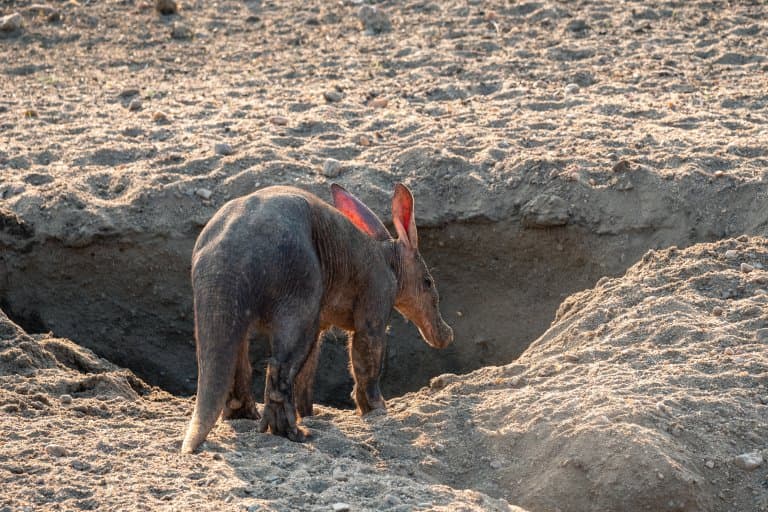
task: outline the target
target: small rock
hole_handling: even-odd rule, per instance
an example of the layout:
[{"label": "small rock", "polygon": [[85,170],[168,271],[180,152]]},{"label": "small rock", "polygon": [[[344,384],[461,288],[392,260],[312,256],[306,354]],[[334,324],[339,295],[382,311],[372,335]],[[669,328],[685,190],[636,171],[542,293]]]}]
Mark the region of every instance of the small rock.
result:
[{"label": "small rock", "polygon": [[166,123],[168,122],[168,118],[167,114],[161,111],[155,111],[152,115],[152,119],[154,122],[162,124],[162,123]]},{"label": "small rock", "polygon": [[755,333],[755,338],[757,342],[762,343],[768,343],[768,328],[760,328],[762,329],[757,329]]},{"label": "small rock", "polygon": [[751,265],[747,263],[742,262],[740,266],[740,268],[741,272],[745,273],[749,273],[753,271],[755,268]]},{"label": "small rock", "polygon": [[579,85],[575,83],[570,83],[565,86],[564,91],[566,95],[574,95],[579,93],[580,89]]},{"label": "small rock", "polygon": [[724,176],[725,174],[723,171],[719,170],[714,172],[714,176],[717,178],[720,178]]},{"label": "small rock", "polygon": [[350,506],[346,503],[341,502],[337,502],[332,505],[332,510],[335,512],[347,512],[350,510]]},{"label": "small rock", "polygon": [[442,374],[431,379],[429,383],[430,388],[434,390],[439,390],[444,388],[448,385],[455,382],[457,378],[456,374],[449,373],[445,373],[447,374]]},{"label": "small rock", "polygon": [[71,404],[73,400],[72,396],[68,394],[62,394],[60,397],[60,402],[63,404],[68,405],[66,404]]},{"label": "small rock", "polygon": [[44,16],[48,22],[55,22],[60,21],[61,17],[61,13],[55,8],[51,6],[44,4],[32,4],[26,8],[26,12],[32,15],[37,16]]},{"label": "small rock", "polygon": [[490,462],[490,467],[495,470],[501,469],[502,465],[501,461],[495,460],[494,460]]},{"label": "small rock", "polygon": [[392,29],[391,22],[387,14],[382,10],[376,7],[368,5],[362,5],[358,11],[357,16],[362,23],[365,30],[371,34],[376,34],[389,31]]},{"label": "small rock", "polygon": [[715,316],[721,316],[725,313],[724,312],[723,308],[719,306],[715,306],[712,310],[712,314]]},{"label": "small rock", "polygon": [[549,194],[540,194],[526,204],[522,209],[522,222],[524,227],[531,228],[543,228],[566,225],[570,217],[568,209],[568,203],[563,199],[558,196]]},{"label": "small rock", "polygon": [[705,466],[710,469],[712,469],[716,466],[715,465],[714,461],[710,460],[708,460],[705,462]]},{"label": "small rock", "polygon": [[569,22],[565,27],[567,31],[574,32],[582,32],[588,29],[589,27],[586,21],[582,19],[577,18]]},{"label": "small rock", "polygon": [[142,102],[139,98],[135,98],[130,102],[128,106],[128,110],[134,112],[141,110],[143,106]]},{"label": "small rock", "polygon": [[725,251],[724,255],[726,259],[736,259],[738,256],[738,252],[735,250],[732,249]]},{"label": "small rock", "polygon": [[175,22],[172,27],[171,32],[171,38],[179,40],[187,40],[193,38],[193,33],[191,29],[185,24],[180,22]]},{"label": "small rock", "polygon": [[372,143],[372,141],[370,137],[366,135],[360,135],[358,139],[358,144],[362,146],[369,147]]},{"label": "small rock", "polygon": [[388,99],[384,98],[373,98],[368,104],[370,107],[375,108],[383,108],[387,106],[388,104]]},{"label": "small rock", "polygon": [[271,123],[279,126],[283,126],[287,125],[289,121],[287,117],[281,116],[273,116],[268,119]]},{"label": "small rock", "polygon": [[343,93],[334,90],[332,91],[327,91],[323,93],[325,100],[329,103],[333,103],[341,101],[344,97]]},{"label": "small rock", "polygon": [[738,237],[737,238],[738,241],[741,242],[748,242],[749,240],[749,236],[745,234]]},{"label": "small rock", "polygon": [[139,89],[133,88],[127,88],[122,90],[121,90],[117,97],[121,98],[126,99],[139,95],[140,92]]},{"label": "small rock", "polygon": [[396,496],[392,494],[388,494],[384,496],[383,500],[385,504],[391,507],[393,507],[401,504],[401,500]]},{"label": "small rock", "polygon": [[219,155],[223,155],[225,156],[234,154],[234,149],[229,144],[225,143],[218,143],[214,145],[214,152]]},{"label": "small rock", "polygon": [[335,480],[340,481],[346,481],[348,478],[344,471],[340,468],[338,467],[333,470],[332,474],[332,478]]},{"label": "small rock", "polygon": [[626,172],[630,170],[630,162],[622,159],[613,166],[612,171],[615,173],[619,173]]},{"label": "small rock", "polygon": [[75,460],[71,462],[70,466],[74,469],[78,471],[86,471],[90,469],[91,469],[91,465],[89,463],[78,460]]},{"label": "small rock", "polygon": [[763,459],[762,455],[758,452],[752,452],[739,455],[734,458],[734,462],[736,466],[742,469],[749,471],[753,470],[759,467],[763,463]]},{"label": "small rock", "polygon": [[11,33],[20,30],[22,26],[22,18],[21,14],[17,13],[13,13],[5,16],[0,17],[0,32]]},{"label": "small rock", "polygon": [[178,7],[175,0],[155,0],[155,8],[157,12],[163,15],[170,15],[178,13]]},{"label": "small rock", "polygon": [[210,199],[212,195],[212,191],[208,189],[204,188],[200,188],[195,191],[195,194],[202,198],[206,200]]},{"label": "small rock", "polygon": [[49,444],[45,446],[45,450],[48,455],[52,457],[57,457],[55,458],[67,456],[67,449],[61,445],[53,444]]},{"label": "small rock", "polygon": [[333,178],[339,176],[342,171],[342,163],[337,160],[332,158],[328,158],[323,163],[321,172],[324,176]]}]

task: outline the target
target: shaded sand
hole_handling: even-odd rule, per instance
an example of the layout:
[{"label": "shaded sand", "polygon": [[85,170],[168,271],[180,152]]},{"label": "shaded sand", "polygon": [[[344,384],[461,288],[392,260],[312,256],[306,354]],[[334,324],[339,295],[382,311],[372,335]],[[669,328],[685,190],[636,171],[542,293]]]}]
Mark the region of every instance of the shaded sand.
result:
[{"label": "shaded sand", "polygon": [[742,469],[734,458],[742,454],[768,457],[768,315],[768,239],[745,238],[649,253],[622,278],[602,280],[595,288],[572,296],[563,303],[551,328],[513,364],[485,368],[464,376],[446,374],[433,379],[429,388],[388,401],[389,413],[360,418],[349,412],[318,406],[318,415],[305,421],[315,435],[306,445],[255,432],[255,423],[247,420],[219,423],[199,455],[184,456],[177,454],[191,402],[161,392],[66,340],[43,336],[30,337],[3,316],[0,355],[0,435],[5,442],[0,458],[0,496],[8,510],[47,508],[117,510],[159,509],[248,510],[331,510],[335,503],[346,503],[354,510],[515,510],[511,502],[533,511],[668,510],[765,510],[768,505],[765,462],[754,470]]}]

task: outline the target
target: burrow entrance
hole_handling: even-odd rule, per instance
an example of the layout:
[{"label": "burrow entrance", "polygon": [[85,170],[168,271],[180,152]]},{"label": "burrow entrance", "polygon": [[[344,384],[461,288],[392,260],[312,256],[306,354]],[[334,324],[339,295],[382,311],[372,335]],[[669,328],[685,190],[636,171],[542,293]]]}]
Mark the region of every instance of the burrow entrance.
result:
[{"label": "burrow entrance", "polygon": [[[388,348],[382,387],[386,398],[424,387],[432,376],[447,372],[464,373],[484,366],[508,363],[521,354],[549,325],[559,304],[567,295],[592,286],[602,276],[620,274],[648,249],[662,245],[654,233],[601,236],[576,226],[545,229],[524,229],[515,221],[493,223],[455,224],[438,229],[420,229],[420,242],[425,259],[432,268],[442,296],[441,307],[445,319],[455,328],[455,343],[445,350],[433,350],[422,341],[416,329],[395,313],[388,338]],[[29,332],[49,332],[75,340],[118,365],[129,368],[146,381],[181,396],[195,393],[196,368],[189,269],[191,252],[197,233],[177,238],[127,237],[102,240],[83,248],[71,248],[50,241],[23,254],[8,251],[0,257],[2,309]],[[352,381],[349,375],[344,336],[331,334],[324,343],[315,390],[316,401],[335,406],[349,406]],[[265,364],[270,351],[265,340],[253,340],[254,385],[258,397],[262,394]]]}]

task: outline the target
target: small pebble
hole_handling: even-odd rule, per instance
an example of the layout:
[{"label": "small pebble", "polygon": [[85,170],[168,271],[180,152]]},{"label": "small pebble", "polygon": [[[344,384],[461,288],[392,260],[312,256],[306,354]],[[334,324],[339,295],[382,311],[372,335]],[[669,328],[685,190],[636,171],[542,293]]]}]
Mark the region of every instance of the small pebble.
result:
[{"label": "small pebble", "polygon": [[171,32],[171,38],[179,40],[185,40],[193,38],[193,33],[191,29],[185,24],[180,22],[175,22],[172,27]]},{"label": "small pebble", "polygon": [[723,171],[719,170],[714,172],[714,176],[717,178],[720,178],[724,176],[725,174]]},{"label": "small pebble", "polygon": [[342,100],[344,96],[343,93],[333,90],[335,91],[327,91],[322,94],[327,102],[332,103],[338,102]]},{"label": "small pebble", "polygon": [[502,467],[502,463],[501,462],[497,460],[494,460],[490,462],[490,467],[495,470],[497,470],[501,468]]},{"label": "small pebble", "polygon": [[283,126],[287,125],[289,121],[287,117],[281,116],[273,116],[268,119],[271,123],[279,126]]},{"label": "small pebble", "polygon": [[375,108],[383,108],[387,106],[388,104],[388,99],[384,98],[373,98],[368,104],[370,107]]},{"label": "small pebble", "polygon": [[86,471],[88,470],[92,467],[89,463],[77,460],[75,460],[71,462],[70,466],[74,469],[80,471]]},{"label": "small pebble", "polygon": [[629,171],[631,166],[629,161],[625,160],[622,159],[613,166],[612,170],[614,173],[618,173],[625,172]]},{"label": "small pebble", "polygon": [[141,110],[143,105],[142,104],[141,100],[139,98],[135,98],[130,102],[128,106],[128,110],[134,112]]},{"label": "small pebble", "polygon": [[738,237],[737,238],[738,241],[741,242],[748,242],[749,240],[749,236],[745,234]]},{"label": "small pebble", "polygon": [[371,138],[366,135],[360,135],[360,136],[358,140],[358,144],[362,146],[370,146],[372,143]]},{"label": "small pebble", "polygon": [[714,461],[710,460],[707,460],[705,463],[706,467],[710,469],[712,469],[716,466],[715,465]]},{"label": "small pebble", "polygon": [[167,114],[161,111],[155,111],[152,115],[152,120],[157,123],[164,123],[168,122],[168,118]]},{"label": "small pebble", "polygon": [[127,88],[122,90],[121,90],[118,96],[125,99],[135,96],[139,95],[140,92],[139,89],[133,88]]},{"label": "small pebble", "polygon": [[71,404],[73,400],[72,396],[68,394],[62,394],[60,397],[60,402],[63,404]]},{"label": "small pebble", "polygon": [[749,471],[753,470],[759,467],[763,463],[763,459],[762,455],[758,452],[752,452],[739,455],[733,459],[736,466],[742,469]]},{"label": "small pebble", "polygon": [[337,160],[332,158],[328,158],[323,163],[321,172],[324,176],[329,177],[336,177],[340,175],[342,171],[342,163]]},{"label": "small pebble", "polygon": [[738,253],[736,250],[730,249],[725,251],[724,255],[726,259],[734,259],[738,257]]},{"label": "small pebble", "polygon": [[167,15],[176,14],[178,11],[178,7],[175,0],[155,0],[155,7],[156,11],[163,15]]},{"label": "small pebble", "polygon": [[212,195],[212,191],[208,189],[204,188],[200,188],[195,191],[195,192],[198,196],[206,200],[210,199]]},{"label": "small pebble", "polygon": [[214,145],[214,152],[219,155],[223,155],[225,156],[234,154],[234,149],[229,144],[225,143],[218,143]]},{"label": "small pebble", "polygon": [[388,494],[384,496],[384,503],[392,507],[396,506],[401,504],[401,500],[396,496],[391,494]]},{"label": "small pebble", "polygon": [[335,512],[346,512],[350,510],[350,506],[346,503],[341,502],[337,502],[332,505],[332,510]]},{"label": "small pebble", "polygon": [[332,478],[335,480],[340,481],[345,481],[349,478],[347,476],[341,468],[338,467],[333,470],[332,474]]},{"label": "small pebble", "polygon": [[580,88],[578,84],[574,83],[569,83],[564,87],[565,94],[570,95],[578,94],[580,90]]},{"label": "small pebble", "polygon": [[371,34],[375,34],[390,31],[392,27],[391,22],[387,14],[382,10],[376,7],[368,5],[362,5],[358,11],[357,16],[362,23],[365,30]]},{"label": "small pebble", "polygon": [[26,10],[29,13],[39,16],[44,16],[48,22],[56,22],[61,20],[61,15],[60,11],[55,8],[45,4],[33,4],[28,6]]},{"label": "small pebble", "polygon": [[712,314],[715,316],[722,316],[724,312],[723,308],[719,306],[715,306],[712,310]]},{"label": "small pebble", "polygon": [[14,32],[21,29],[22,25],[22,18],[21,14],[17,13],[13,13],[5,16],[0,17],[0,32],[4,32],[9,33]]},{"label": "small pebble", "polygon": [[753,271],[755,268],[751,265],[747,263],[742,262],[740,266],[740,268],[741,272],[745,273],[749,273]]},{"label": "small pebble", "polygon": [[768,343],[768,328],[760,328],[762,329],[757,329],[755,333],[755,338],[757,342],[762,343]]},{"label": "small pebble", "polygon": [[60,445],[54,444],[50,444],[45,446],[45,450],[49,456],[59,458],[57,457],[62,457],[66,456],[68,452],[67,452],[66,448]]}]

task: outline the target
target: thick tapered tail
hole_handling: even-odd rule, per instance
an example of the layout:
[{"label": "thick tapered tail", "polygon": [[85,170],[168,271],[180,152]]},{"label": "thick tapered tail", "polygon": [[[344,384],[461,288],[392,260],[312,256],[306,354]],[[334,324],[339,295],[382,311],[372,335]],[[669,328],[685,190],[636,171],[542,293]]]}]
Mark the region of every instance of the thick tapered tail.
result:
[{"label": "thick tapered tail", "polygon": [[[215,311],[205,309],[206,304],[196,303],[196,326],[198,370],[197,394],[193,414],[185,435],[181,450],[182,453],[193,453],[207,437],[225,406],[228,395],[233,383],[239,349],[247,333],[247,322],[222,312],[217,314],[223,307],[232,305],[219,302]],[[232,312],[234,309],[222,311]]]}]

